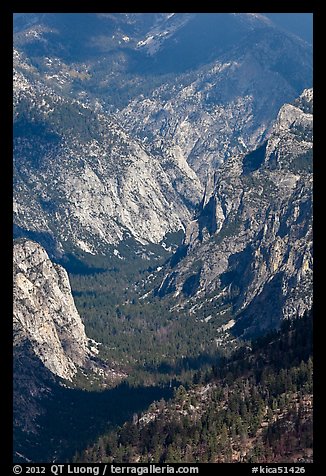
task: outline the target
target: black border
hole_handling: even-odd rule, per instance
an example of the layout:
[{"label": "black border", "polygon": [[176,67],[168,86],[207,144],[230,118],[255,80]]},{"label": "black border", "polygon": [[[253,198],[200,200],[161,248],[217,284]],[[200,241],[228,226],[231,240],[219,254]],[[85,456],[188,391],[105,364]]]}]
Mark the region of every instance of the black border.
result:
[{"label": "black border", "polygon": [[[226,2],[207,2],[206,6],[201,1],[195,10],[192,5],[170,2],[165,2],[160,5],[154,3],[149,5],[124,2],[120,5],[107,2],[94,2],[60,1],[39,3],[25,0],[13,2],[9,5],[1,5],[0,19],[1,43],[2,52],[1,59],[2,102],[1,113],[3,117],[0,134],[2,158],[1,165],[2,178],[1,191],[1,246],[2,280],[1,289],[3,293],[1,326],[2,330],[0,366],[2,406],[2,453],[0,461],[1,467],[5,464],[9,470],[8,474],[12,474],[12,371],[12,220],[13,179],[12,160],[12,63],[13,13],[32,13],[36,12],[49,13],[63,12],[68,13],[112,12],[198,12],[199,7],[202,12],[218,13],[231,12],[306,13],[314,13],[314,92],[315,100],[314,123],[314,149],[317,150],[314,163],[314,246],[317,256],[314,265],[314,307],[315,311],[314,326],[314,453],[313,473],[307,470],[307,474],[320,474],[323,460],[322,428],[321,421],[323,388],[322,361],[322,345],[324,338],[322,331],[322,321],[320,296],[322,291],[323,268],[321,260],[323,246],[321,240],[322,214],[320,210],[322,206],[322,188],[324,179],[321,163],[323,159],[321,148],[321,120],[323,112],[320,100],[322,88],[320,84],[322,74],[318,69],[323,63],[318,61],[318,56],[323,54],[323,39],[321,35],[323,16],[320,2],[286,1],[278,0],[264,3],[260,1],[244,2],[230,0]],[[238,472],[239,465],[228,465],[239,474],[250,474],[249,464],[245,464],[248,470],[243,469]],[[226,465],[223,464],[216,469],[222,468],[221,474],[225,474]],[[208,465],[207,469],[212,469],[212,465]]]},{"label": "black border", "polygon": [[0,135],[1,147],[1,184],[0,188],[1,196],[0,200],[1,246],[1,272],[2,276],[0,289],[2,295],[1,304],[1,343],[0,347],[1,355],[0,359],[1,393],[1,416],[4,446],[3,457],[0,461],[11,462],[12,454],[12,394],[13,382],[12,376],[13,372],[12,327],[13,304],[12,299],[12,268],[13,264],[12,255],[12,211],[13,191],[12,182],[13,178],[12,163],[12,72],[13,65],[12,52],[12,43],[13,27],[10,13],[7,8],[3,14],[1,6],[0,27],[2,34],[1,57],[2,61],[1,74],[1,96],[2,100],[1,111],[1,131]]}]

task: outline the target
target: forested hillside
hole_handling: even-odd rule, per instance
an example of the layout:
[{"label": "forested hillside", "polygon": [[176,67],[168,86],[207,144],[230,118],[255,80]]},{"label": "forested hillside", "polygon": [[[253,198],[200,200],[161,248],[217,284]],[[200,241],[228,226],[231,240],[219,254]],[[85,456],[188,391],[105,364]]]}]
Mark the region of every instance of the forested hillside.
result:
[{"label": "forested hillside", "polygon": [[135,414],[133,420],[123,425],[117,432],[113,431],[101,437],[97,443],[75,458],[77,462],[155,462],[159,463],[194,462],[312,462],[312,401],[313,379],[312,338],[312,311],[300,319],[284,322],[281,329],[255,341],[251,346],[243,347],[230,358],[222,360],[208,372],[196,374],[192,385],[187,388],[179,385],[172,400],[154,402],[145,413]]}]

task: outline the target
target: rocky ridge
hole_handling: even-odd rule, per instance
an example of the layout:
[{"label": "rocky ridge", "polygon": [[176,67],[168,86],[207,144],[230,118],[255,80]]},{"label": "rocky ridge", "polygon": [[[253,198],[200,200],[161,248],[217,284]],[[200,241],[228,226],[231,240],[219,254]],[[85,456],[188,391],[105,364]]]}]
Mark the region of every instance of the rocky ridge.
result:
[{"label": "rocky ridge", "polygon": [[[243,26],[232,33],[226,49],[209,35],[192,56],[187,54],[188,36],[199,16],[163,14],[140,26],[137,14],[101,16],[116,26],[102,35],[88,37],[84,30],[76,49],[73,31],[67,43],[61,29],[40,24],[47,15],[42,15],[17,34],[14,55],[14,215],[16,236],[31,236],[35,241],[21,240],[14,244],[14,346],[17,419],[21,428],[35,431],[35,415],[42,413],[42,399],[61,378],[72,382],[78,371],[88,365],[96,351],[89,340],[73,302],[67,272],[49,260],[49,255],[37,242],[56,256],[81,251],[96,255],[109,253],[126,238],[133,238],[141,244],[162,243],[167,233],[182,229],[187,232],[183,245],[171,259],[170,266],[156,291],[159,297],[171,296],[174,310],[182,309],[196,315],[203,326],[213,318],[223,330],[250,337],[278,326],[281,319],[303,314],[312,305],[312,90],[305,90],[298,100],[279,109],[284,102],[292,101],[303,87],[311,84],[311,49],[296,39],[281,32],[259,16],[231,15],[226,18]],[[204,185],[205,193],[194,218],[193,212],[201,197]],[[191,57],[192,64],[179,64],[179,59]],[[74,56],[80,45],[85,57]],[[212,332],[212,341],[219,345],[219,336]],[[123,258],[115,248],[116,257]]]},{"label": "rocky ridge", "polygon": [[269,139],[255,151],[249,154],[232,158],[221,170],[208,180],[204,197],[196,219],[187,227],[184,244],[171,261],[172,269],[164,278],[157,291],[159,295],[173,294],[179,302],[179,306],[190,308],[190,312],[203,312],[203,306],[209,301],[216,304],[209,318],[217,319],[229,310],[238,317],[233,330],[238,333],[260,333],[267,329],[278,325],[281,319],[300,315],[312,306],[312,222],[312,90],[305,90],[294,105],[286,104],[281,108]]}]

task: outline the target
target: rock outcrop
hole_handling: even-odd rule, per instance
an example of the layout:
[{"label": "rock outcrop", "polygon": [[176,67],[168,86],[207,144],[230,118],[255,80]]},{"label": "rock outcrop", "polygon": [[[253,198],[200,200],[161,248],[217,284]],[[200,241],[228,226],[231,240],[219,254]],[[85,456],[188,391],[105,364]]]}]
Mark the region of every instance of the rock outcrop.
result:
[{"label": "rock outcrop", "polygon": [[14,243],[14,276],[13,280],[14,292],[13,296],[14,310],[13,320],[14,324],[14,346],[16,350],[28,341],[34,353],[48,370],[57,376],[70,381],[76,373],[78,368],[84,365],[91,353],[88,346],[88,339],[85,333],[85,329],[74,303],[68,278],[66,271],[60,266],[51,262],[45,250],[37,243],[27,240],[20,240]]}]

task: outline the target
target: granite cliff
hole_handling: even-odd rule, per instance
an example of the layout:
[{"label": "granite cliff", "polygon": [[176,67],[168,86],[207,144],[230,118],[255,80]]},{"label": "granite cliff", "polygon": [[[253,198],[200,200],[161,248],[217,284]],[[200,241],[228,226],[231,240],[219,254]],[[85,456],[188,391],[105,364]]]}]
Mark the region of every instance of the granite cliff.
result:
[{"label": "granite cliff", "polygon": [[14,331],[14,348],[19,347],[26,341],[30,343],[34,353],[48,370],[62,379],[71,380],[76,373],[78,368],[83,366],[91,354],[89,340],[86,335],[84,326],[76,309],[71,293],[71,289],[66,271],[59,265],[52,263],[44,249],[36,243],[28,240],[21,240],[14,244],[13,262],[14,266],[13,291],[14,313],[13,319]]},{"label": "granite cliff", "polygon": [[229,311],[238,318],[230,321],[237,333],[260,333],[279,324],[281,319],[303,314],[312,304],[312,157],[313,93],[309,88],[292,104],[285,104],[280,110],[269,139],[253,152],[230,159],[219,171],[207,181],[205,193],[196,217],[188,226],[184,242],[171,260],[171,271],[165,276],[157,290],[158,295],[172,294],[179,302],[179,306],[188,308],[199,316],[204,313],[205,306],[213,311],[204,318],[217,319]]}]

